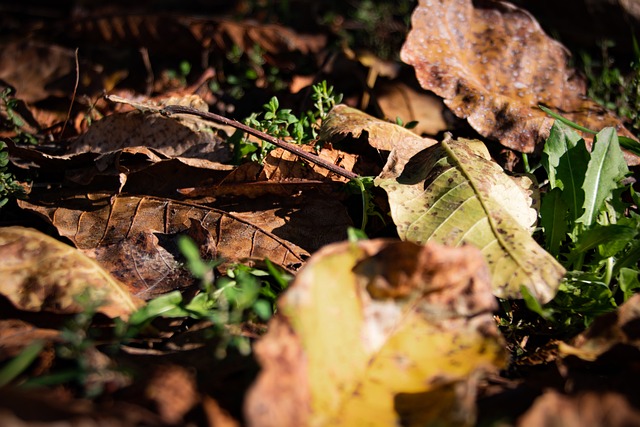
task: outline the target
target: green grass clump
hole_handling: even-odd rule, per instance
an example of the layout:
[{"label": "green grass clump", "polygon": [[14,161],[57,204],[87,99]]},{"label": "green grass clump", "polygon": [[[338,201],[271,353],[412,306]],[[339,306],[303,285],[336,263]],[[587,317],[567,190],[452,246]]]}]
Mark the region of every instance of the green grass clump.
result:
[{"label": "green grass clump", "polygon": [[640,200],[628,180],[629,173],[615,129],[606,127],[594,137],[593,149],[589,151],[583,138],[558,119],[553,126],[543,151],[542,164],[548,177],[548,189],[543,195],[540,213],[541,243],[568,271],[554,300],[542,308],[532,296],[525,294],[528,307],[552,323],[563,332],[578,331],[589,325],[596,316],[613,310],[640,288],[638,261],[640,257],[640,216],[637,211]]}]

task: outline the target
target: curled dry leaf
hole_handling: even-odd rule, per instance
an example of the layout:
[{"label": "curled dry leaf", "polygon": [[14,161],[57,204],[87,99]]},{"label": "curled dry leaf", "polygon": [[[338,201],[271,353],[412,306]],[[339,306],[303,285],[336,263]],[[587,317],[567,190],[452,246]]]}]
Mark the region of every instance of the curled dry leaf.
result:
[{"label": "curled dry leaf", "polygon": [[[633,137],[617,117],[586,97],[586,84],[567,63],[568,53],[563,46],[546,35],[536,21],[529,13],[506,2],[484,2],[477,6],[470,0],[421,0],[412,17],[412,28],[402,49],[401,56],[403,61],[413,66],[422,87],[444,98],[445,103],[458,117],[466,118],[472,127],[484,136],[497,139],[505,146],[523,152],[531,152],[542,147],[542,143],[549,133],[553,120],[537,107],[541,103],[553,109],[569,119],[595,131],[611,125],[623,136]],[[638,164],[640,160],[637,156],[627,153],[628,164]]]},{"label": "curled dry leaf", "polygon": [[88,152],[59,156],[49,155],[35,149],[17,146],[8,139],[8,149],[13,164],[26,168],[38,167],[40,173],[46,173],[49,179],[61,181],[65,184],[89,186],[94,190],[121,192],[159,196],[176,196],[176,187],[204,185],[222,181],[235,167],[199,158],[170,157],[152,148],[140,147],[128,147],[104,153]]},{"label": "curled dry leaf", "polygon": [[514,182],[496,163],[491,161],[484,145],[478,140],[452,139],[448,137],[443,142],[408,158],[394,151],[390,154],[387,166],[374,182],[387,192],[393,219],[401,239],[419,243],[434,242],[455,246],[467,243],[479,247],[487,261],[491,272],[494,294],[502,298],[521,298],[521,287],[525,286],[539,301],[546,302],[552,299],[565,272],[562,266],[532,238],[531,231],[537,219],[536,202],[538,198],[532,181],[524,178]]},{"label": "curled dry leaf", "polygon": [[36,230],[19,227],[0,227],[0,271],[3,279],[0,285],[0,292],[19,309],[31,311],[49,311],[57,313],[78,313],[86,309],[78,302],[78,297],[87,294],[91,300],[102,303],[97,310],[111,317],[126,317],[140,306],[141,301],[131,295],[124,285],[115,279],[94,261],[79,251]]},{"label": "curled dry leaf", "polygon": [[411,130],[419,135],[425,134],[430,135],[435,135],[442,131],[447,130],[448,124],[444,116],[445,107],[441,99],[433,94],[421,91],[399,81],[394,81],[390,82],[382,82],[375,87],[375,97],[382,111],[387,118],[391,120],[398,118],[402,119],[405,124],[415,120],[418,124]]},{"label": "curled dry leaf", "polygon": [[364,132],[368,132],[368,140],[370,145],[378,150],[389,151],[396,147],[403,146],[416,152],[437,142],[434,140],[420,137],[404,127],[378,119],[359,110],[341,104],[334,107],[323,122],[320,132],[320,139],[328,141],[341,139],[350,134],[357,138]]},{"label": "curled dry leaf", "polygon": [[228,144],[224,144],[224,139],[216,135],[209,125],[198,119],[165,117],[157,112],[136,110],[125,113],[116,113],[103,118],[92,125],[87,132],[73,142],[69,148],[69,153],[77,153],[90,152],[104,153],[135,146],[152,148],[170,157],[195,157],[212,161],[223,162],[230,160],[231,156]]},{"label": "curled dry leaf", "polygon": [[279,302],[279,315],[271,321],[268,334],[256,345],[257,357],[263,368],[246,401],[245,414],[250,426],[304,426],[401,425],[413,421],[422,425],[437,421],[447,425],[468,425],[473,422],[475,383],[485,372],[498,370],[505,362],[505,351],[491,313],[496,303],[491,292],[486,265],[480,253],[473,247],[447,248],[434,245],[421,246],[408,242],[375,240],[355,243],[345,242],[324,247],[312,257]]},{"label": "curled dry leaf", "polygon": [[576,337],[570,344],[561,342],[559,346],[560,355],[566,357],[571,355],[587,361],[593,361],[616,346],[630,346],[640,349],[640,335],[637,326],[640,321],[640,294],[635,294],[614,312],[602,315],[593,322],[589,329]]},{"label": "curled dry leaf", "polygon": [[189,274],[182,268],[175,240],[179,234],[187,234],[192,221],[200,222],[215,243],[215,255],[231,262],[261,260],[266,257],[288,269],[296,269],[303,263],[308,253],[295,245],[236,216],[210,207],[167,199],[148,197],[94,195],[88,197],[56,202],[56,206],[50,206],[43,203],[20,201],[21,207],[40,213],[56,227],[61,235],[70,239],[77,247],[96,259],[131,289],[135,295],[147,299],[174,289],[190,285]]}]

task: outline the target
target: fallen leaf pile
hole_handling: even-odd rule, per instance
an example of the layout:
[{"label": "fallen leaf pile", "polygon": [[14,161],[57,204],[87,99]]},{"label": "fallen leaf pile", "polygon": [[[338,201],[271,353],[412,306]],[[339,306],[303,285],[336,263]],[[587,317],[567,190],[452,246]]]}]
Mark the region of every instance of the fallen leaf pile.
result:
[{"label": "fallen leaf pile", "polygon": [[[125,13],[117,6],[76,5],[70,13],[45,18],[11,14],[6,21],[25,30],[0,42],[0,140],[7,145],[9,168],[22,190],[0,212],[0,425],[75,424],[79,425],[352,426],[492,425],[508,418],[504,425],[619,425],[640,419],[640,404],[624,375],[636,380],[638,297],[633,297],[574,339],[554,340],[543,329],[523,338],[498,323],[506,307],[520,307],[525,294],[541,305],[554,299],[566,270],[532,238],[538,219],[540,192],[534,175],[506,172],[494,159],[497,150],[538,154],[554,121],[538,108],[539,103],[592,130],[613,125],[621,135],[634,137],[619,118],[586,97],[585,81],[569,64],[569,52],[545,33],[530,12],[506,2],[459,0],[419,0],[404,45],[395,50],[405,64],[348,47],[351,14],[305,28],[310,16],[326,7],[291,1],[291,10],[306,10],[287,27],[270,19],[277,8],[243,0],[220,6],[220,15],[179,12]],[[166,107],[173,104],[243,120],[274,96],[296,113],[318,103],[311,86],[325,79],[346,97],[312,125],[319,139],[298,148],[361,178],[351,181],[284,148],[273,149],[261,161],[237,160],[241,150],[234,128],[186,114],[168,114]],[[184,235],[192,240],[215,280],[239,281],[238,265],[255,281],[275,272],[294,279],[277,301],[273,318],[232,322],[213,315],[198,319],[186,304],[208,292],[179,244]],[[152,321],[134,325],[132,318],[169,296],[185,316],[162,312]],[[353,227],[365,222],[370,240],[355,240]],[[616,383],[608,389],[588,375],[590,369]],[[456,136],[461,120],[478,133],[471,137]],[[522,367],[517,363],[537,354],[545,360]],[[636,155],[625,153],[629,166],[640,164]],[[251,356],[236,342],[250,342]],[[526,345],[543,335],[545,343]]]}]

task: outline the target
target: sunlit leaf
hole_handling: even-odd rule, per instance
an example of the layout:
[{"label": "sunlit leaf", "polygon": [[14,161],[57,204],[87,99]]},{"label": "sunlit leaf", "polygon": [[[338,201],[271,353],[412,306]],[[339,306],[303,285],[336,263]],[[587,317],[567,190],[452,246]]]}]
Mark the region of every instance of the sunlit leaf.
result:
[{"label": "sunlit leaf", "polygon": [[257,344],[256,353],[263,370],[247,396],[246,419],[250,425],[271,426],[322,426],[399,425],[406,419],[420,420],[422,426],[437,422],[447,425],[469,425],[473,423],[473,399],[462,398],[474,395],[474,383],[483,373],[503,367],[505,354],[491,314],[495,307],[483,258],[474,247],[448,248],[432,245],[422,247],[412,243],[375,240],[335,244],[324,248],[313,255],[279,303],[279,315],[272,319],[267,336]]},{"label": "sunlit leaf", "polygon": [[502,298],[521,298],[520,290],[523,285],[542,303],[549,301],[554,295],[564,270],[556,260],[536,243],[531,236],[531,229],[537,219],[537,211],[532,207],[533,199],[530,191],[526,191],[506,174],[498,165],[488,160],[480,141],[447,138],[440,145],[429,148],[410,158],[398,175],[392,153],[386,168],[375,182],[388,193],[392,216],[400,238],[420,243],[435,242],[451,245],[471,244],[479,248],[487,260],[491,272],[494,294]]},{"label": "sunlit leaf", "polygon": [[101,304],[98,311],[113,317],[126,317],[141,305],[141,301],[131,295],[127,288],[99,266],[95,261],[89,258],[76,249],[53,238],[33,229],[18,227],[2,227],[0,231],[0,272],[3,278],[0,284],[0,292],[20,309],[34,311],[51,311],[59,313],[78,313],[85,309],[78,301],[79,297],[88,293],[91,299]]}]

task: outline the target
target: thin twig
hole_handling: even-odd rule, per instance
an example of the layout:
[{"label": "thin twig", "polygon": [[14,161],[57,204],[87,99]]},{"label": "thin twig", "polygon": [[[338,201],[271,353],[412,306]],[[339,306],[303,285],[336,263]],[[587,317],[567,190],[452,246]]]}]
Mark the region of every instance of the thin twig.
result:
[{"label": "thin twig", "polygon": [[203,112],[192,108],[175,105],[170,105],[162,109],[160,113],[167,116],[174,114],[185,114],[194,115],[207,120],[233,127],[299,156],[336,174],[349,179],[354,179],[359,178],[359,175],[338,166],[316,155],[309,153],[294,145],[252,128],[237,121],[213,113]]},{"label": "thin twig", "polygon": [[77,90],[79,85],[79,72],[80,74],[79,65],[79,57],[78,59],[79,48],[76,48],[75,53],[75,64],[76,78],[73,92],[67,116],[62,128],[60,136],[64,138],[64,134],[67,125],[70,119],[71,114],[73,105],[77,94]]}]

